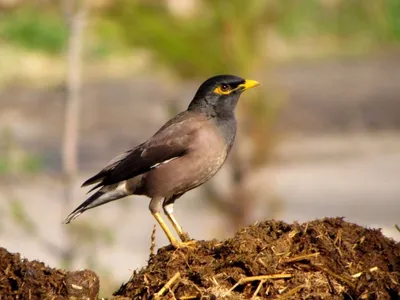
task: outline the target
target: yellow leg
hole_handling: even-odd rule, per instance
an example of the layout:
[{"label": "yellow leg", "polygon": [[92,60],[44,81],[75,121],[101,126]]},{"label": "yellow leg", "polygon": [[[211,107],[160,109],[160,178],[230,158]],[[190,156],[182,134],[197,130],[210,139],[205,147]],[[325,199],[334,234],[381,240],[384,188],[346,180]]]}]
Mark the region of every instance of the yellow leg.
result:
[{"label": "yellow leg", "polygon": [[189,237],[187,234],[188,233],[184,233],[181,226],[179,224],[172,213],[165,212],[168,218],[172,224],[175,230],[178,234],[180,238],[183,242],[186,242],[191,239]]},{"label": "yellow leg", "polygon": [[165,214],[168,218],[172,224],[176,232],[179,236],[182,241],[182,242],[186,242],[190,240],[190,238],[187,233],[183,232],[183,230],[176,219],[175,218],[173,214],[173,208],[174,202],[178,197],[179,199],[179,195],[169,198],[167,198],[163,203],[163,209]]},{"label": "yellow leg", "polygon": [[156,219],[160,226],[161,227],[168,238],[171,244],[172,245],[176,248],[180,247],[178,242],[171,232],[169,228],[167,226],[165,222],[161,216],[160,213],[156,212],[158,213],[152,213],[153,217]]}]

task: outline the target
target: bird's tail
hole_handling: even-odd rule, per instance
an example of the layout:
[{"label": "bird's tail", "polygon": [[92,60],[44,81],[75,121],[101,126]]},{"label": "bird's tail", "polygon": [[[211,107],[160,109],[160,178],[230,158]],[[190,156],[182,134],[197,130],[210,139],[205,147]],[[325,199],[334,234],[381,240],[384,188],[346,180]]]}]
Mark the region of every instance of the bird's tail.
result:
[{"label": "bird's tail", "polygon": [[125,182],[122,183],[106,186],[103,187],[92,195],[80,205],[71,213],[69,215],[62,223],[67,224],[87,210],[101,205],[111,201],[119,199],[129,195],[128,191],[127,191]]}]

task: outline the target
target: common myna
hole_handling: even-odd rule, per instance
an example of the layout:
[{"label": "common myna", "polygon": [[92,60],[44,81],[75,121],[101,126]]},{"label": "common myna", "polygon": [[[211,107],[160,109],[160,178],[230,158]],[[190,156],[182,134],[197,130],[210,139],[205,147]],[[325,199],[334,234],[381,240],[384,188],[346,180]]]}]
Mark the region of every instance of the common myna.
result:
[{"label": "common myna", "polygon": [[[224,163],[231,149],[235,139],[237,125],[234,112],[237,103],[242,92],[260,84],[256,81],[243,79],[232,75],[219,75],[206,80],[197,91],[187,110],[180,113],[170,120],[163,126],[147,141],[111,160],[106,167],[97,174],[85,181],[82,186],[97,184],[90,191],[97,190],[65,219],[63,223],[68,223],[88,209],[131,195],[145,195],[151,198],[149,209],[167,236],[171,244],[175,247],[183,246],[188,239],[173,214],[173,205],[176,200],[188,191],[201,185],[215,175]],[[162,208],[182,241],[178,242],[171,232],[160,214]]]}]

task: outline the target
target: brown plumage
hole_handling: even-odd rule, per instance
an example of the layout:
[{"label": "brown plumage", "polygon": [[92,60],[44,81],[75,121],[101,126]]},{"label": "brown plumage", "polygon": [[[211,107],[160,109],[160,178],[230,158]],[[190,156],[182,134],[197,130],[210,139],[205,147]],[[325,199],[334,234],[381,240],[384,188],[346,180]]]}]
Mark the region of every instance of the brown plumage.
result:
[{"label": "brown plumage", "polygon": [[84,182],[83,186],[98,184],[89,191],[99,189],[84,202],[67,217],[64,222],[68,223],[86,210],[129,195],[145,195],[151,198],[149,209],[166,234],[173,246],[177,247],[183,245],[176,240],[160,215],[161,206],[183,242],[187,242],[187,237],[173,215],[173,207],[174,201],[188,191],[202,184],[211,178],[223,165],[232,147],[236,133],[236,123],[234,111],[240,95],[245,90],[259,83],[230,75],[221,75],[210,78],[201,85],[187,110],[179,114],[169,121],[153,135],[150,139],[136,147],[118,156],[108,163],[100,172]]}]

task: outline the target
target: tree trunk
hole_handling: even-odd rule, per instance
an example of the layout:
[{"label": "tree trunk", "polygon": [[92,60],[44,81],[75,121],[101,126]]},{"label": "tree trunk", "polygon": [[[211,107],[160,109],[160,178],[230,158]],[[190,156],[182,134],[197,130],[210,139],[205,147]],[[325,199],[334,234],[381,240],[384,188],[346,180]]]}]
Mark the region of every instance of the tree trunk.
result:
[{"label": "tree trunk", "polygon": [[[74,197],[74,189],[78,167],[79,118],[81,97],[81,86],[83,35],[86,22],[87,8],[84,1],[63,0],[64,11],[69,32],[68,44],[66,62],[66,85],[65,118],[62,153],[62,160],[65,182],[64,213],[69,210]],[[68,236],[66,250],[63,256],[64,264],[69,265],[72,259],[73,253]]]}]

